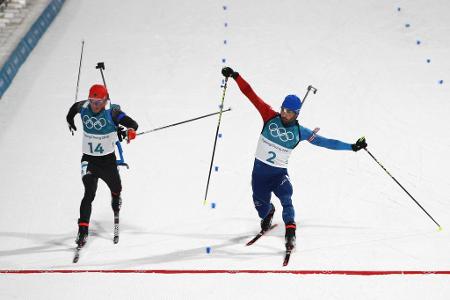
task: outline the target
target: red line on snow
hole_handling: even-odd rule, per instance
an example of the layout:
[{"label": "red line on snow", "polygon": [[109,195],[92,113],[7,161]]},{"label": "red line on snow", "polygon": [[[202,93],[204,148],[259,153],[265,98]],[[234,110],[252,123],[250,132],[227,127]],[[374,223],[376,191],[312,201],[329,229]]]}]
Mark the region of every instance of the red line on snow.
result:
[{"label": "red line on snow", "polygon": [[55,273],[114,273],[118,274],[122,273],[153,274],[283,274],[306,275],[352,275],[363,276],[386,275],[425,275],[429,274],[446,275],[450,275],[450,271],[400,271],[396,270],[380,271],[368,271],[346,270],[144,270],[125,270],[121,269],[115,270],[69,270],[0,270],[0,274],[32,274]]}]

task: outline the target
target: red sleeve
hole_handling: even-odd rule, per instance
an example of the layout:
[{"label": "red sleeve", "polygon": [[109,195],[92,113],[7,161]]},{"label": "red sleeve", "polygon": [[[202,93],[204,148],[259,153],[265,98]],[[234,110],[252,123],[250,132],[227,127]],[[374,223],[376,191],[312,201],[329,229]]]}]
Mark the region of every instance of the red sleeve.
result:
[{"label": "red sleeve", "polygon": [[256,94],[248,83],[239,75],[238,75],[236,79],[235,79],[240,89],[245,96],[249,99],[259,112],[264,122],[265,122],[272,118],[276,116],[277,114],[271,107],[271,106],[266,103],[257,95]]}]

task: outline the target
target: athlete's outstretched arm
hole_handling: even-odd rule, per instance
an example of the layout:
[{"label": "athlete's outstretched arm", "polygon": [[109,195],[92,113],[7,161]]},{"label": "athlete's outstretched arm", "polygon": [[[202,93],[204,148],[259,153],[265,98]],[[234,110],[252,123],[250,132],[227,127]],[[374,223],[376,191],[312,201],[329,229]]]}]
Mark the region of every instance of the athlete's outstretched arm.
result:
[{"label": "athlete's outstretched arm", "polygon": [[235,79],[240,89],[245,96],[249,99],[259,112],[264,122],[265,122],[274,117],[277,113],[255,93],[249,84],[238,74],[237,75]]},{"label": "athlete's outstretched arm", "polygon": [[322,136],[316,134],[311,130],[302,126],[300,127],[301,133],[301,140],[307,140],[312,144],[321,147],[334,150],[352,150],[352,145],[338,140],[333,139],[329,139]]}]

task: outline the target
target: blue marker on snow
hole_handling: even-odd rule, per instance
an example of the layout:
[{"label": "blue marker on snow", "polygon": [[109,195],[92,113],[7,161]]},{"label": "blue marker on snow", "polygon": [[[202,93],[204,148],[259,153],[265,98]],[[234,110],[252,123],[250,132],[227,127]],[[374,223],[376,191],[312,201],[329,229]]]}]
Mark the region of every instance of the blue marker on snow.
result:
[{"label": "blue marker on snow", "polygon": [[418,39],[416,42],[417,45],[420,45],[421,43],[420,39],[419,41]]},{"label": "blue marker on snow", "polygon": [[408,27],[406,28],[410,27],[410,25],[408,22],[406,25],[405,23],[405,27]]},{"label": "blue marker on snow", "polygon": [[443,84],[443,80],[439,80],[439,84]]},{"label": "blue marker on snow", "polygon": [[220,138],[222,138],[222,133],[219,133],[218,136]]},{"label": "blue marker on snow", "polygon": [[206,253],[209,254],[211,253],[211,247],[206,247]]},{"label": "blue marker on snow", "polygon": [[218,172],[219,168],[218,166],[215,166],[215,171]]},{"label": "blue marker on snow", "polygon": [[216,208],[216,203],[212,202],[214,203],[211,203],[211,207],[212,209]]},{"label": "blue marker on snow", "polygon": [[429,59],[427,59],[427,63],[430,63],[432,61]]}]

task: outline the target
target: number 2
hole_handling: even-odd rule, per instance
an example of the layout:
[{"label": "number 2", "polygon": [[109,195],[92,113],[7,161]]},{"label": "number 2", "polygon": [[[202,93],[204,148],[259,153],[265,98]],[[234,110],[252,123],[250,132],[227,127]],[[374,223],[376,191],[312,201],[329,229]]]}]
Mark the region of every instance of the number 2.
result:
[{"label": "number 2", "polygon": [[271,157],[270,157],[265,161],[267,161],[273,164],[275,163],[274,160],[276,157],[276,153],[272,151],[270,151],[267,153],[271,155]]}]

